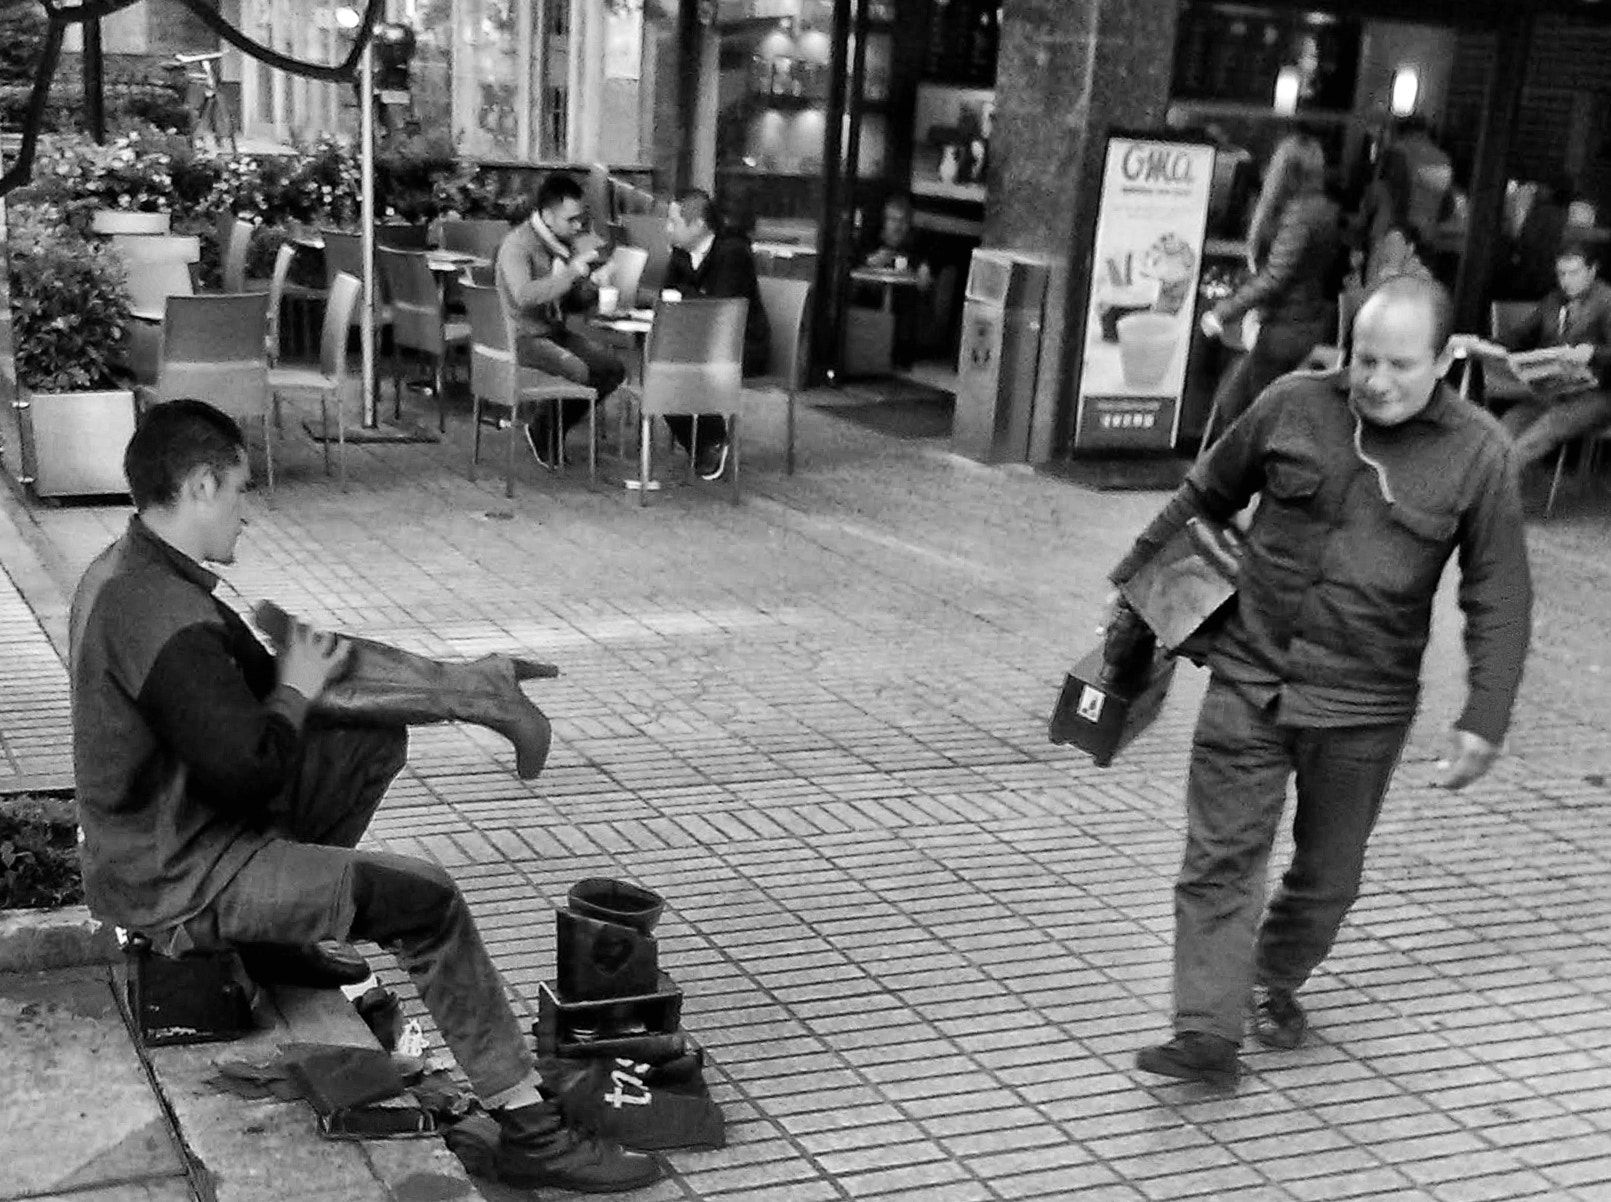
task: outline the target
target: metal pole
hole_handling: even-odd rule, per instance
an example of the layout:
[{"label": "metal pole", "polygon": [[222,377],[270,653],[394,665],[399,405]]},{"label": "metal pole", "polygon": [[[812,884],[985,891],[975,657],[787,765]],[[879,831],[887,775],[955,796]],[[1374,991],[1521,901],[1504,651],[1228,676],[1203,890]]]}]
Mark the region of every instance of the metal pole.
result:
[{"label": "metal pole", "polygon": [[360,334],[362,367],[363,427],[374,430],[378,425],[376,397],[375,347],[376,293],[375,285],[374,110],[373,37],[365,41],[360,62],[360,92],[361,248],[363,267]]}]

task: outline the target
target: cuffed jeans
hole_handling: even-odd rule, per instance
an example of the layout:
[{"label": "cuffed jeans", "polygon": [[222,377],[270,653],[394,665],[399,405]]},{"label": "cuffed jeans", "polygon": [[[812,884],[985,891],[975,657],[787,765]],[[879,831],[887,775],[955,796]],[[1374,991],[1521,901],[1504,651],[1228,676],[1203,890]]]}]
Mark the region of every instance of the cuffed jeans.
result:
[{"label": "cuffed jeans", "polygon": [[[1296,991],[1329,953],[1341,923],[1358,894],[1366,846],[1408,732],[1409,721],[1358,727],[1302,728],[1279,725],[1217,676],[1210,683],[1196,727],[1187,790],[1187,847],[1175,891],[1175,1030],[1208,1033],[1240,1043],[1254,983]],[[1297,801],[1293,819],[1294,855],[1261,923],[1268,861],[1284,806],[1287,780],[1296,774]]]},{"label": "cuffed jeans", "polygon": [[446,872],[434,863],[385,852],[354,850],[392,780],[406,762],[407,735],[404,727],[309,725],[296,778],[275,806],[275,826],[284,834],[259,850],[204,912],[183,924],[180,943],[195,946],[268,942],[302,946],[322,940],[370,940],[394,951],[475,1092],[484,1099],[519,1084],[532,1071],[533,1059],[464,898]]}]

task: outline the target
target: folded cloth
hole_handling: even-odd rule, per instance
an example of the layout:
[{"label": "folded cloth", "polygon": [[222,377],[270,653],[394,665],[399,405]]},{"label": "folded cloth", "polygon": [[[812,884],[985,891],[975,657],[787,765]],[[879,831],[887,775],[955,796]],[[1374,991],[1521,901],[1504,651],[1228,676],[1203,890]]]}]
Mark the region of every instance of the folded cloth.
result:
[{"label": "folded cloth", "polygon": [[336,1046],[287,1056],[303,1095],[320,1115],[329,1116],[339,1111],[398,1096],[405,1091],[405,1083],[390,1054],[379,1048]]}]

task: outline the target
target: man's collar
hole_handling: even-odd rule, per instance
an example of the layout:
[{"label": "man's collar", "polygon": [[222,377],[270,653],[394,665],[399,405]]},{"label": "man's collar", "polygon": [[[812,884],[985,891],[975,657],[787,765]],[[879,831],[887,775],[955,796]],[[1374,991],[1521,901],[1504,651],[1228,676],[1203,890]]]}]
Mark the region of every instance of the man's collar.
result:
[{"label": "man's collar", "polygon": [[563,259],[568,260],[571,252],[570,248],[564,244],[543,220],[539,212],[535,211],[531,214],[530,223],[534,231],[550,252]]},{"label": "man's collar", "polygon": [[710,231],[697,242],[687,249],[696,270],[708,255],[715,241],[715,231]]},{"label": "man's collar", "polygon": [[136,514],[130,518],[127,535],[132,542],[145,554],[162,562],[182,577],[210,592],[216,587],[219,577],[157,534]]}]

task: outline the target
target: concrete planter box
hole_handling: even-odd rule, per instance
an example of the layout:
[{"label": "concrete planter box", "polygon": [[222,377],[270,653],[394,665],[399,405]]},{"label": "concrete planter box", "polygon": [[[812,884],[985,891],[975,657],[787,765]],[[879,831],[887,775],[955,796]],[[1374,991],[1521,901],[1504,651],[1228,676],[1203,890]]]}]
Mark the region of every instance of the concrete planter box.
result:
[{"label": "concrete planter box", "polygon": [[104,235],[122,234],[145,235],[168,235],[171,230],[171,218],[169,213],[152,213],[115,209],[99,209],[92,214],[92,232]]},{"label": "concrete planter box", "polygon": [[0,972],[32,972],[114,962],[120,955],[113,930],[92,917],[85,906],[69,906],[50,909],[0,910]]},{"label": "concrete planter box", "polygon": [[128,494],[122,467],[123,453],[134,431],[136,418],[135,395],[130,389],[66,393],[35,393],[22,388],[13,402],[20,455],[20,482],[39,498]]}]

